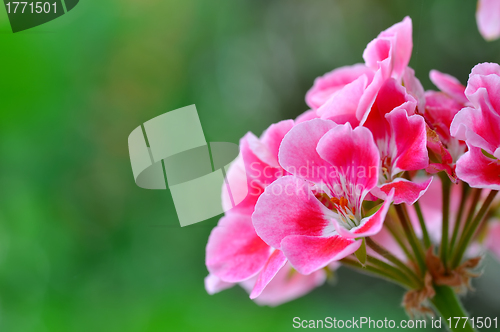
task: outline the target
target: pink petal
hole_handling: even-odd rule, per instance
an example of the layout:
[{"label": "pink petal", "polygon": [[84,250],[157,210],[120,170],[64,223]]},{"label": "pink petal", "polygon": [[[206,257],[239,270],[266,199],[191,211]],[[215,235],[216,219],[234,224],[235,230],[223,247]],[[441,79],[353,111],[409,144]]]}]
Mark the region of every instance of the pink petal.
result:
[{"label": "pink petal", "polygon": [[438,133],[440,138],[447,144],[451,142],[450,127],[454,117],[463,107],[463,105],[445,93],[433,91],[428,91],[425,93],[426,101],[426,110],[425,117],[432,126],[434,130]]},{"label": "pink petal", "polygon": [[267,187],[264,193],[259,199],[252,217],[253,224],[258,235],[267,243],[274,248],[281,249],[281,243],[284,238],[291,235],[304,235],[319,236],[323,235],[324,230],[329,224],[324,215],[330,215],[332,212],[325,207],[313,194],[307,181],[291,176],[286,176],[277,180]]},{"label": "pink petal", "polygon": [[371,192],[381,199],[386,199],[388,195],[393,188],[395,190],[394,197],[394,204],[398,204],[405,203],[411,205],[413,205],[427,190],[432,181],[433,177],[431,177],[425,181],[421,183],[415,183],[402,178],[399,178],[389,183],[384,184],[378,188],[374,188]]},{"label": "pink petal", "polygon": [[381,69],[376,72],[374,77],[372,81],[365,90],[359,101],[359,103],[356,112],[356,117],[359,121],[360,126],[364,124],[368,117],[378,95],[380,90],[384,85],[387,80],[386,76]]},{"label": "pink petal", "polygon": [[327,131],[336,126],[334,122],[328,120],[318,119],[314,119],[309,121],[298,124],[286,135],[282,142],[279,154],[279,159],[280,163],[285,170],[292,174],[315,183],[328,183],[329,180],[328,175],[332,166],[326,162],[317,154],[316,149],[319,140]]},{"label": "pink petal", "polygon": [[264,305],[275,306],[292,300],[302,296],[308,293],[315,288],[323,284],[326,279],[326,274],[324,270],[320,270],[306,276],[295,271],[288,262],[277,274],[271,281],[264,290],[261,295],[254,299],[255,302],[260,305]]},{"label": "pink petal", "polygon": [[497,115],[500,115],[500,97],[497,92],[500,87],[500,76],[494,72],[486,75],[474,74],[476,72],[487,70],[492,70],[500,68],[500,66],[496,64],[481,64],[474,67],[470,75],[465,93],[468,99],[475,108],[480,108],[484,111],[489,110]]},{"label": "pink petal", "polygon": [[403,21],[394,25],[380,34],[379,37],[384,38],[394,38],[392,49],[392,53],[394,66],[393,71],[393,77],[397,79],[401,77],[410,60],[412,52],[413,43],[412,42],[412,21],[408,16],[403,19]]},{"label": "pink petal", "polygon": [[260,273],[256,283],[250,295],[250,299],[254,299],[259,296],[267,285],[268,285],[278,272],[285,264],[287,260],[283,253],[279,250],[275,250]]},{"label": "pink petal", "polygon": [[249,278],[257,274],[263,267],[271,254],[271,248],[259,238],[256,234],[249,216],[234,214],[228,214],[220,220],[218,226],[213,229],[208,241],[206,252],[206,264],[210,273],[215,275],[225,282],[238,282]]},{"label": "pink petal", "polygon": [[429,162],[427,147],[427,136],[424,118],[419,115],[408,116],[407,111],[402,107],[395,109],[386,116],[391,128],[396,148],[396,153],[391,155],[393,158],[392,163],[394,167],[392,171],[393,175],[406,170],[418,170],[423,169],[428,166]]},{"label": "pink petal", "polygon": [[480,63],[475,66],[472,68],[470,76],[477,75],[495,75],[499,76],[500,74],[500,65],[496,63],[490,63],[486,62],[484,63]]},{"label": "pink petal", "polygon": [[487,157],[483,154],[480,148],[474,147],[469,145],[469,151],[462,156],[458,161],[456,171],[459,178],[463,181],[467,182],[471,187],[478,188],[483,188],[496,190],[500,190],[500,164],[498,159],[494,160]]},{"label": "pink petal", "polygon": [[444,171],[452,183],[457,184],[458,184],[459,180],[457,176],[456,175],[456,165],[451,165],[444,163],[439,164],[437,163],[430,163],[428,167],[424,170],[430,174],[436,174],[442,171]]},{"label": "pink petal", "polygon": [[[270,152],[274,157],[277,161],[279,147],[285,135],[291,130],[294,125],[294,120],[285,120],[271,125],[269,128],[265,130],[260,139],[262,143]],[[269,165],[276,166],[270,163],[269,163]]]},{"label": "pink petal", "polygon": [[361,199],[377,184],[379,170],[380,156],[370,131],[364,127],[359,127],[352,129],[350,123],[333,128],[320,139],[317,146],[317,151],[320,157],[335,167],[335,173],[330,176],[333,186],[334,191],[339,192],[334,188],[342,188],[344,182],[362,192]]},{"label": "pink petal", "polygon": [[394,196],[394,189],[392,189],[388,195],[387,198],[378,211],[374,214],[368,217],[363,218],[360,222],[359,226],[348,230],[338,224],[336,220],[334,220],[335,228],[341,237],[348,238],[358,238],[371,236],[377,234],[382,228],[389,208],[393,200]]},{"label": "pink petal", "polygon": [[355,126],[359,125],[359,120],[356,116],[359,103],[361,98],[365,92],[368,83],[368,79],[366,75],[363,75],[354,81],[346,85],[337,93],[329,99],[317,110],[317,114],[322,118],[331,120],[339,124],[343,124],[348,122]]},{"label": "pink petal", "polygon": [[[375,69],[378,69],[378,63],[382,61],[386,58],[390,58],[390,62],[392,63],[392,76],[398,80],[403,76],[404,71],[410,60],[412,49],[412,22],[409,17],[405,17],[402,22],[396,24],[379,34],[375,40],[369,43],[363,54],[363,57],[368,67]],[[383,45],[378,40],[385,40],[389,42],[390,46]]]},{"label": "pink petal", "polygon": [[371,109],[363,125],[370,129],[376,141],[385,141],[390,133],[390,127],[385,116],[397,107],[402,107],[408,110],[409,115],[413,114],[416,106],[416,102],[414,98],[407,94],[403,86],[399,84],[393,79],[388,79],[380,89]]},{"label": "pink petal", "polygon": [[377,37],[368,44],[363,53],[363,58],[365,62],[368,67],[375,71],[381,71],[384,79],[390,78],[393,68],[393,64],[391,50],[392,45],[391,40],[379,38]]},{"label": "pink petal", "polygon": [[424,113],[425,111],[426,103],[425,96],[425,92],[423,87],[420,81],[416,78],[414,70],[410,67],[406,67],[403,78],[404,85],[408,93],[414,97],[417,101],[418,107],[419,112]]},{"label": "pink petal", "polygon": [[251,132],[248,132],[242,140],[242,150],[245,163],[248,165],[248,161],[251,153],[254,159],[249,159],[260,163],[260,164],[277,168],[279,168],[279,162],[278,164],[277,154],[273,153],[266,144],[265,144]]},{"label": "pink petal", "polygon": [[[294,120],[285,120],[270,126],[263,134],[260,139],[250,132],[245,135],[240,141],[241,155],[243,159],[250,189],[262,188],[272,182],[278,177],[283,176],[283,171],[278,162],[278,150],[283,138],[294,125]],[[250,194],[256,190],[249,190]]]},{"label": "pink petal", "polygon": [[295,124],[296,124],[308,121],[314,119],[319,118],[319,116],[317,114],[316,110],[309,110],[299,115],[295,120]]},{"label": "pink petal", "polygon": [[484,110],[482,111],[474,108],[466,107],[456,114],[451,125],[450,131],[453,136],[460,140],[466,140],[469,145],[479,147],[491,153],[495,151],[500,144],[500,131],[497,129],[500,128],[500,116],[493,114],[488,110]]},{"label": "pink petal", "polygon": [[279,177],[283,175],[283,170],[279,164],[277,156],[263,143],[254,135],[249,132],[240,141],[240,151],[245,167],[249,190],[249,195],[257,196],[262,193],[262,189]]},{"label": "pink petal", "polygon": [[312,88],[306,94],[306,104],[313,109],[317,109],[323,105],[326,101],[345,86],[363,75],[367,76],[370,81],[373,77],[373,71],[363,64],[357,64],[355,65],[338,68],[316,79]]},{"label": "pink petal", "polygon": [[427,145],[429,150],[433,152],[438,159],[438,161],[430,163],[426,170],[429,174],[434,174],[440,171],[445,171],[452,182],[457,183],[458,179],[456,177],[454,161],[449,151],[445,147],[438,134],[433,130],[426,124],[427,140]]},{"label": "pink petal", "polygon": [[216,276],[212,274],[210,274],[205,278],[204,282],[205,284],[205,288],[208,294],[212,295],[226,289],[233,287],[236,283],[230,283],[222,281],[221,279]]},{"label": "pink petal", "polygon": [[431,70],[429,76],[433,84],[437,86],[440,90],[448,95],[454,99],[458,102],[462,104],[469,103],[465,95],[465,86],[462,85],[459,80],[452,76],[448,74],[443,73],[436,70]]},{"label": "pink petal", "polygon": [[[247,178],[247,172],[241,155],[239,155],[235,161],[231,165],[226,175],[226,181],[228,182],[233,200],[229,197],[229,191],[225,190],[222,191],[222,204],[225,212],[231,211],[236,213],[250,215],[254,212],[254,207],[259,196],[263,191],[260,184],[252,183],[251,179]],[[233,209],[233,201],[236,205]]]},{"label": "pink petal", "polygon": [[479,31],[483,37],[485,39],[489,41],[494,40],[500,37],[500,5],[499,1],[495,0],[479,0],[478,2],[476,14],[476,19]]},{"label": "pink petal", "polygon": [[[410,17],[406,17],[403,21],[380,33],[378,37],[368,44],[363,54],[366,64],[376,72],[372,81],[365,91],[360,100],[356,114],[357,119],[360,120],[360,125],[364,124],[369,114],[378,92],[388,78],[393,77],[399,84],[411,57],[412,45],[412,25]],[[393,109],[389,109],[388,112]]]},{"label": "pink petal", "polygon": [[333,261],[339,260],[355,252],[360,246],[362,241],[356,241],[338,236],[322,237],[299,235],[292,235],[285,238],[282,242],[283,252],[291,264],[299,273],[308,275],[326,266]]}]

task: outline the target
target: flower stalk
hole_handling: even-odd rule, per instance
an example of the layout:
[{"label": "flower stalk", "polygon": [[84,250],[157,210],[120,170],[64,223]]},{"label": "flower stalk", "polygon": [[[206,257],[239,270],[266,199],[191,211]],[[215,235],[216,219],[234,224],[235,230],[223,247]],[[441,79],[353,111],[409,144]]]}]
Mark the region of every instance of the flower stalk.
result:
[{"label": "flower stalk", "polygon": [[371,256],[368,256],[367,259],[368,264],[362,266],[357,259],[353,259],[349,257],[344,258],[340,262],[345,265],[360,272],[369,274],[397,284],[401,286],[406,289],[414,289],[416,285],[414,282],[410,282],[405,274],[403,274],[400,270]]},{"label": "flower stalk", "polygon": [[462,218],[463,218],[463,213],[465,210],[466,205],[468,197],[469,190],[470,188],[466,183],[462,183],[462,190],[459,208],[459,210],[456,218],[454,227],[450,244],[449,249],[448,255],[451,256],[460,230]]},{"label": "flower stalk", "polygon": [[412,269],[411,269],[404,263],[389,252],[369,237],[366,240],[367,245],[373,250],[380,255],[401,269],[406,275],[408,277],[415,283],[420,286],[422,286],[422,282]]},{"label": "flower stalk", "polygon": [[472,238],[479,226],[487,212],[493,200],[498,192],[497,190],[492,190],[488,195],[481,208],[478,212],[474,218],[470,223],[465,225],[465,228],[463,232],[455,253],[452,259],[452,268],[456,268],[460,263],[467,248]]},{"label": "flower stalk", "polygon": [[428,249],[431,245],[431,243],[427,228],[419,202],[418,201],[414,203],[415,210],[417,214],[422,231],[423,239],[425,247],[425,249]]},{"label": "flower stalk", "polygon": [[415,258],[420,269],[422,276],[426,269],[425,264],[424,257],[424,253],[420,242],[417,237],[415,233],[412,225],[408,217],[405,206],[401,204],[402,205],[394,205],[394,207],[400,220],[402,226],[408,241],[413,251]]},{"label": "flower stalk", "polygon": [[468,319],[464,322],[464,320],[460,320],[456,325],[456,318],[468,317],[457,296],[451,287],[445,286],[434,285],[435,295],[431,300],[431,302],[436,310],[441,316],[443,319],[442,323],[452,332],[459,331],[473,332],[476,331],[471,325]]},{"label": "flower stalk", "polygon": [[442,237],[441,242],[440,253],[441,259],[445,268],[447,268],[448,255],[449,225],[450,196],[450,189],[451,183],[448,178],[444,173],[445,172],[440,172],[439,174],[441,178],[442,188]]}]

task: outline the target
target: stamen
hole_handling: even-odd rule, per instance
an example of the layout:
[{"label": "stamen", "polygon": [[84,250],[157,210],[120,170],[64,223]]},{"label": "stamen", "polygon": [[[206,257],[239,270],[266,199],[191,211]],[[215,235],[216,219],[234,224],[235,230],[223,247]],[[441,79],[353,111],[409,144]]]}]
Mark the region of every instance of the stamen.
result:
[{"label": "stamen", "polygon": [[344,197],[338,198],[334,197],[329,200],[333,205],[333,210],[339,214],[343,223],[350,228],[354,227],[356,226],[355,207],[350,208],[348,199]]}]

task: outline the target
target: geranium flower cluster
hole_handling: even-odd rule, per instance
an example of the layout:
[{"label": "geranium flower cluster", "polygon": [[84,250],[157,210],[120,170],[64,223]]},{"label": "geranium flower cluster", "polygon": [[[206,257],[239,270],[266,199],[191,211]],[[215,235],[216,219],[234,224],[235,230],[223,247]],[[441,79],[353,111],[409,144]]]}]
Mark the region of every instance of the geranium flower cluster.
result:
[{"label": "geranium flower cluster", "polygon": [[338,68],[316,79],[306,96],[306,102],[310,109],[294,120],[286,120],[272,125],[259,137],[249,132],[240,141],[240,155],[230,168],[227,176],[230,183],[249,193],[244,201],[225,215],[211,234],[206,248],[206,263],[209,273],[205,281],[207,291],[212,294],[237,284],[241,285],[258,304],[277,305],[303,295],[320,285],[342,265],[395,282],[408,289],[402,303],[410,314],[422,314],[433,308],[441,312],[439,297],[451,294],[447,290],[465,291],[474,277],[483,251],[489,249],[500,258],[500,222],[495,216],[496,207],[495,194],[500,188],[500,65],[491,63],[479,64],[473,68],[466,88],[454,77],[435,70],[431,71],[430,78],[440,91],[425,91],[408,64],[412,53],[412,23],[409,17],[382,32],[368,44],[363,54],[364,63]]}]

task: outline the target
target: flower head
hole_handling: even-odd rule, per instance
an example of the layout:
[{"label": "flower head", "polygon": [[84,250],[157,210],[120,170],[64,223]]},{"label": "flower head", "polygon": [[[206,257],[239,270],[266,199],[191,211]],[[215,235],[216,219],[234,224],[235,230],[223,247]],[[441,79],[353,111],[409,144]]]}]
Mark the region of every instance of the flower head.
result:
[{"label": "flower head", "polygon": [[292,175],[281,178],[271,184],[259,198],[252,219],[258,235],[269,245],[282,251],[295,269],[304,274],[309,274],[351,254],[360,247],[361,241],[357,239],[375,234],[380,230],[393,196],[392,192],[376,213],[370,216],[365,216],[362,210],[362,203],[369,192],[377,184],[379,169],[379,153],[370,131],[363,127],[352,129],[350,124],[338,125],[328,120],[316,119],[296,125],[284,138],[280,148],[279,159],[282,166]]},{"label": "flower head", "polygon": [[469,150],[457,162],[457,173],[458,177],[473,187],[500,190],[500,184],[500,102],[498,93],[500,86],[500,65],[492,63],[483,63],[475,66],[470,75],[465,94],[471,105],[462,109],[455,117],[451,125],[451,134],[458,139],[466,141]]},{"label": "flower head", "polygon": [[[326,276],[325,271],[318,271],[310,276],[303,276],[295,272],[293,279],[285,276],[294,274],[293,269],[282,252],[271,247],[267,244],[256,234],[251,218],[257,200],[267,186],[278,178],[288,173],[278,164],[278,150],[284,136],[294,125],[294,120],[286,120],[270,126],[259,139],[251,133],[246,134],[240,141],[241,155],[231,166],[228,172],[227,179],[233,190],[249,191],[249,195],[239,204],[228,212],[219,222],[210,235],[206,250],[206,264],[210,274],[206,279],[205,283],[207,291],[212,294],[232,286],[238,283],[250,293],[250,297],[260,304],[276,305],[307,293],[313,288],[324,282]],[[311,113],[304,113],[297,122],[311,117]],[[223,204],[230,204],[230,198],[223,196]]]}]

